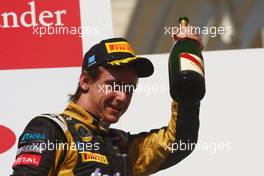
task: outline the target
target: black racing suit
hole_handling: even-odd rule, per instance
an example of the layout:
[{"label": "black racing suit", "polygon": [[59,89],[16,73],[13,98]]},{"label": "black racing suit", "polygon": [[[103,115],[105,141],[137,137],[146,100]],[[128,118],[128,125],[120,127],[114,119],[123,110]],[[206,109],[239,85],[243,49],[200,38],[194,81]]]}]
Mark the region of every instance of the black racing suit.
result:
[{"label": "black racing suit", "polygon": [[[19,139],[18,150],[15,161],[13,165],[13,176],[44,176],[49,175],[70,176],[74,175],[79,176],[140,176],[149,175],[172,166],[176,164],[189,155],[194,150],[194,145],[197,141],[199,125],[199,104],[188,106],[182,106],[172,101],[172,115],[168,126],[159,129],[133,135],[117,129],[108,128],[95,117],[73,102],[70,102],[68,106],[63,113],[59,115],[51,114],[44,114],[33,119],[26,127]],[[180,149],[181,144],[185,145],[184,150]]]}]

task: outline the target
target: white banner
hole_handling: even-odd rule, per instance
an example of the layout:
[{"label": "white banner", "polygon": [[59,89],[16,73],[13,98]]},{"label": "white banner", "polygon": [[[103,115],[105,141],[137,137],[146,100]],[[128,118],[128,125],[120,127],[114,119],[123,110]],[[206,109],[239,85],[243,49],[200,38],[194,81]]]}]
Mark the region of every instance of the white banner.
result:
[{"label": "white banner", "polygon": [[[235,50],[204,52],[206,83],[206,95],[201,105],[200,118],[199,145],[191,155],[177,165],[154,175],[166,176],[173,175],[189,176],[190,175],[220,176],[224,175],[229,176],[238,175],[242,176],[255,175],[262,173],[262,163],[264,163],[263,152],[264,143],[262,139],[264,133],[262,109],[264,96],[263,92],[264,86],[261,76],[264,75],[263,65],[264,49],[249,49],[245,50]],[[76,88],[80,72],[80,68],[62,68],[60,69],[43,69],[0,71],[1,90],[0,93],[1,100],[0,123],[15,131],[17,138],[21,134],[25,126],[33,116],[43,113],[53,113],[62,112],[67,103],[67,94],[74,92]],[[167,124],[170,117],[170,99],[168,89],[168,81],[167,64],[168,54],[148,55],[155,67],[155,71],[153,77],[141,79],[139,83],[141,89],[136,92],[132,100],[131,105],[126,113],[114,127],[135,133],[161,127]],[[17,143],[12,148],[0,156],[1,166],[1,175],[7,175],[11,173],[11,167],[15,159]]]}]

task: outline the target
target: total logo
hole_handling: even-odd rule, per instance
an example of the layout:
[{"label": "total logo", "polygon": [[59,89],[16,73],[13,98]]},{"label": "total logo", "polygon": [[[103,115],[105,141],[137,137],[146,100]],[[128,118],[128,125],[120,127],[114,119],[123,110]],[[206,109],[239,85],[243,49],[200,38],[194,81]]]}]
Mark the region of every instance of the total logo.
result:
[{"label": "total logo", "polygon": [[1,125],[0,126],[0,139],[1,143],[0,148],[0,154],[5,152],[9,150],[15,143],[16,139],[16,135],[15,134],[12,130],[5,126]]},{"label": "total logo", "polygon": [[101,169],[100,168],[96,168],[96,170],[90,175],[93,176],[121,176],[121,174],[122,173],[118,172],[112,175],[104,174],[103,175],[100,171]]},{"label": "total logo", "polygon": [[25,154],[21,154],[23,155],[19,155],[16,160],[14,164],[13,163],[13,167],[17,166],[18,165],[32,165],[38,167],[39,167],[41,159],[41,155]]}]

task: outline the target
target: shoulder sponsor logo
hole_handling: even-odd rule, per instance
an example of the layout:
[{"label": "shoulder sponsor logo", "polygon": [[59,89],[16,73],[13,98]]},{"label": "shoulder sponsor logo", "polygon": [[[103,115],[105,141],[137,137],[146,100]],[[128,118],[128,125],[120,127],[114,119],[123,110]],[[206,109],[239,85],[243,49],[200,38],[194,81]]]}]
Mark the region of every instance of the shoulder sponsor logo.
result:
[{"label": "shoulder sponsor logo", "polygon": [[38,167],[39,167],[41,159],[41,155],[24,154],[23,154],[22,154],[18,156],[14,164],[13,163],[13,167],[17,166],[18,165],[32,165]]},{"label": "shoulder sponsor logo", "polygon": [[82,155],[82,161],[85,162],[96,162],[106,164],[108,165],[109,163],[105,155],[103,155],[96,153],[88,152],[84,152],[80,155]]},{"label": "shoulder sponsor logo", "polygon": [[42,146],[40,144],[39,146],[35,144],[31,144],[33,145],[28,145],[21,147],[17,150],[17,155],[21,154],[23,152],[27,153],[31,152],[38,153],[42,153],[44,150]]},{"label": "shoulder sponsor logo", "polygon": [[27,133],[23,134],[23,135],[21,139],[21,141],[34,140],[42,140],[46,139],[46,138],[45,134],[39,133]]},{"label": "shoulder sponsor logo", "polygon": [[128,42],[112,42],[108,43],[105,43],[106,47],[108,53],[123,52],[131,53],[131,54],[135,55],[133,50],[131,46],[130,46]]}]

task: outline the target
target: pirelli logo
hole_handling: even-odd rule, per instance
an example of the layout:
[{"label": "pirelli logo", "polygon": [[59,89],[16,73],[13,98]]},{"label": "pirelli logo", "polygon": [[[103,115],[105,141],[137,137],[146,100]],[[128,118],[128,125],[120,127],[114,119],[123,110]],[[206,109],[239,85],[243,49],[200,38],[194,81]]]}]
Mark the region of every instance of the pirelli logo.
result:
[{"label": "pirelli logo", "polygon": [[98,154],[98,153],[87,152],[83,152],[82,155],[82,161],[85,162],[96,162],[106,164],[108,165],[109,163],[105,155]]},{"label": "pirelli logo", "polygon": [[130,53],[134,55],[135,55],[133,50],[131,46],[130,46],[128,42],[111,42],[109,43],[105,43],[106,47],[108,53],[121,52],[125,52]]}]

